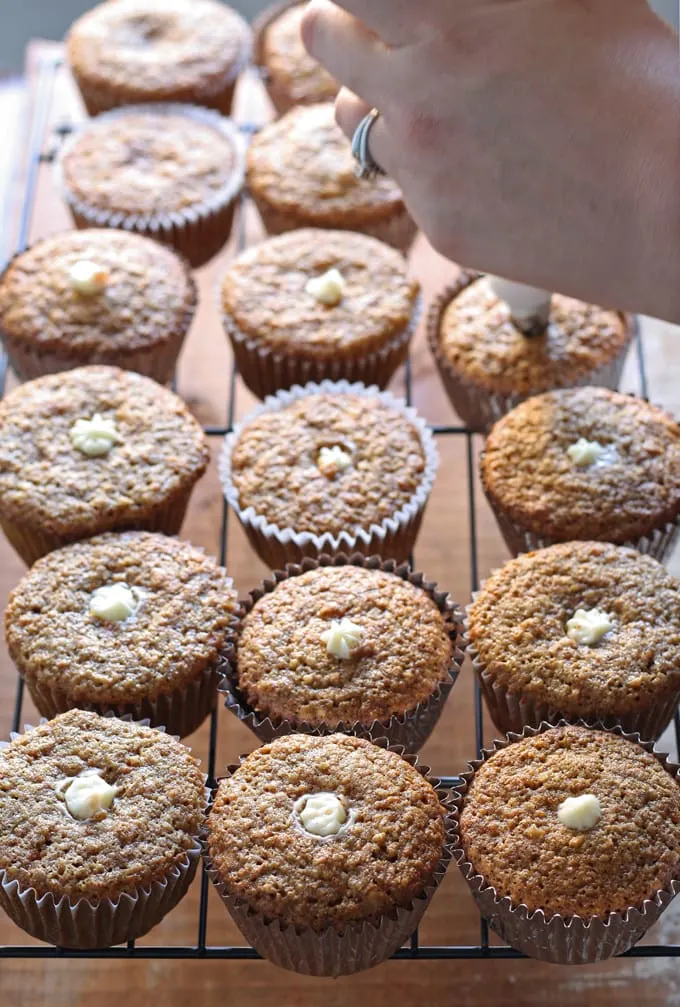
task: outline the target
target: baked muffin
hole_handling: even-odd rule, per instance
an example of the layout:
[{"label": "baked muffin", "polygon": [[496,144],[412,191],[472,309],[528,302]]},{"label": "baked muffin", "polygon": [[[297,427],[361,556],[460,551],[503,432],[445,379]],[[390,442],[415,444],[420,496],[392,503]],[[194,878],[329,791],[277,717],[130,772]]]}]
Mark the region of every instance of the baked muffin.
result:
[{"label": "baked muffin", "polygon": [[259,66],[268,93],[277,113],[281,115],[297,105],[304,105],[332,101],[338,92],[339,84],[324,67],[307,52],[301,37],[301,23],[306,4],[295,1],[274,4],[266,9],[255,22],[254,57]]},{"label": "baked muffin", "polygon": [[183,737],[195,731],[215,705],[221,655],[236,608],[236,594],[225,571],[196,547],[171,537],[149,532],[110,533],[56,550],[36,562],[10,596],[4,617],[8,650],[40,713],[48,718],[73,707],[93,709],[100,713],[129,714],[136,720],[149,719],[151,726],[164,726],[170,734]]},{"label": "baked muffin", "polygon": [[324,382],[282,392],[270,398],[227,437],[219,466],[226,497],[235,511],[256,551],[272,570],[308,556],[354,552],[404,560],[413,547],[436,472],[437,454],[433,436],[414,410],[386,392],[356,384]]},{"label": "baked muffin", "polygon": [[29,565],[42,555],[69,543],[107,531],[137,528],[175,534],[179,532],[193,487],[208,466],[209,450],[204,433],[180,398],[146,377],[114,368],[91,366],[41,378],[18,387],[0,402],[0,524],[13,547]]},{"label": "baked muffin", "polygon": [[408,277],[406,261],[398,251],[370,237],[345,231],[306,229],[277,236],[248,249],[229,265],[221,287],[221,308],[225,329],[231,341],[239,371],[246,384],[259,398],[307,381],[344,378],[385,387],[406,356],[417,318],[419,284]]},{"label": "baked muffin", "polygon": [[81,710],[72,710],[15,737],[0,753],[0,771],[3,782],[0,798],[0,903],[13,922],[36,938],[63,947],[89,949],[119,944],[147,933],[181,900],[193,879],[200,856],[198,836],[204,814],[205,787],[198,763],[184,746],[162,731]]},{"label": "baked muffin", "polygon": [[369,180],[358,178],[350,145],[335,121],[333,104],[325,103],[294,108],[277,121],[264,127],[253,139],[247,154],[247,183],[269,235],[307,227],[347,230],[369,234],[405,252],[410,248],[416,233],[416,227],[405,207],[401,191],[395,183],[386,177]]},{"label": "baked muffin", "polygon": [[249,26],[235,10],[214,0],[120,0],[115,4],[101,3],[81,16],[71,27],[66,42],[67,59],[89,114],[94,115],[119,106],[148,102],[183,102],[210,107],[226,114],[230,113],[237,78],[249,61],[251,52],[251,34]]},{"label": "baked muffin", "polygon": [[537,726],[543,721],[583,719],[621,725],[624,730],[652,739],[659,736],[671,720],[680,700],[680,583],[659,562],[632,549],[599,542],[570,542],[523,555],[509,562],[489,577],[467,610],[467,625],[472,657],[492,719],[501,732],[521,732],[525,725]]},{"label": "baked muffin", "polygon": [[680,886],[680,793],[675,766],[632,737],[593,730],[580,726],[545,727],[538,735],[506,741],[466,772],[456,798],[458,826],[456,855],[481,912],[495,930],[515,948],[537,958],[564,963],[587,963],[625,952],[653,924]]},{"label": "baked muffin", "polygon": [[455,410],[466,425],[475,430],[485,431],[517,404],[530,396],[557,388],[584,385],[596,385],[617,390],[628,348],[636,330],[632,316],[595,306],[558,294],[552,294],[547,328],[529,335],[514,322],[509,305],[496,294],[489,277],[463,270],[458,280],[444,291],[432,304],[428,320],[428,341],[447,393]]},{"label": "baked muffin", "polygon": [[447,832],[444,807],[431,783],[399,755],[360,739],[336,734],[321,739],[300,734],[278,739],[252,753],[220,783],[208,817],[207,846],[211,875],[238,928],[264,957],[285,968],[314,975],[337,975],[360,971],[387,959],[407,938],[418,923],[445,869]]},{"label": "baked muffin", "polygon": [[231,121],[210,110],[182,104],[149,104],[117,109],[103,114],[79,128],[63,146],[57,164],[57,182],[77,227],[121,228],[146,235],[177,249],[197,268],[218,253],[230,236],[236,199],[244,181],[244,157],[241,137]]},{"label": "baked muffin", "polygon": [[587,387],[546,393],[523,402],[491,429],[481,461],[482,484],[510,550],[514,553],[568,540],[598,540],[631,545],[662,559],[673,543],[680,506],[680,426],[662,410],[640,399],[599,388]]},{"label": "baked muffin", "polygon": [[241,616],[227,651],[229,660],[225,687],[227,705],[263,742],[295,730],[320,734],[341,731],[372,739],[385,738],[413,753],[425,743],[436,723],[462,663],[460,615],[450,598],[404,566],[356,557],[305,561],[304,568],[292,566],[274,579],[267,580],[241,604]]},{"label": "baked muffin", "polygon": [[0,277],[0,332],[14,371],[25,380],[87,364],[114,364],[146,375],[161,383],[170,381],[185,337],[192,323],[197,299],[196,286],[187,263],[169,249],[139,235],[104,229],[88,229],[49,236],[13,258]]}]

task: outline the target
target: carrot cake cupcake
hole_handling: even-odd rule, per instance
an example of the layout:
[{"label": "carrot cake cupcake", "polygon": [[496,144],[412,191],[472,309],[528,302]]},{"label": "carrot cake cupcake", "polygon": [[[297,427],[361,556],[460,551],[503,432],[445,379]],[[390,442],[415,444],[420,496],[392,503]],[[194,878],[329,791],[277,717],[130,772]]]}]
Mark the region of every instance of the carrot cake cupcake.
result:
[{"label": "carrot cake cupcake", "polygon": [[82,949],[101,948],[119,944],[147,933],[182,899],[192,881],[200,856],[198,837],[205,806],[204,779],[197,762],[183,745],[160,730],[74,709],[17,736],[0,753],[0,903],[13,922],[34,937],[62,947]]},{"label": "carrot cake cupcake", "polygon": [[266,581],[241,606],[241,617],[228,649],[227,706],[264,741],[295,730],[313,733],[346,732],[370,738],[386,738],[412,752],[421,748],[434,728],[462,662],[459,614],[450,598],[407,567],[357,557],[338,557],[332,566],[327,558],[288,568],[287,573]]},{"label": "carrot cake cupcake", "polygon": [[35,379],[14,390],[0,402],[0,524],[10,542],[27,564],[62,545],[107,531],[137,528],[175,534],[179,531],[194,484],[204,472],[210,455],[204,432],[179,397],[146,377],[114,368],[92,366]]},{"label": "carrot cake cupcake", "polygon": [[110,533],[56,550],[36,562],[10,596],[4,619],[8,650],[40,713],[47,718],[74,706],[150,720],[151,726],[164,726],[171,734],[183,737],[195,731],[215,705],[221,655],[236,608],[236,596],[226,572],[196,547],[171,537],[149,532]]},{"label": "carrot cake cupcake", "polygon": [[89,114],[94,115],[119,106],[148,102],[187,102],[212,108],[229,115],[238,76],[248,63],[251,52],[251,34],[249,26],[235,10],[214,0],[120,0],[116,4],[102,3],[88,11],[73,24],[66,41],[67,58]]},{"label": "carrot cake cupcake", "polygon": [[[486,431],[498,419],[521,401],[533,395],[556,388],[588,384],[616,389],[635,328],[633,319],[623,313],[594,306],[559,294],[545,295],[530,288],[464,270],[458,280],[436,299],[431,307],[428,324],[428,341],[447,393],[458,415],[472,429]],[[536,315],[523,310],[532,302],[540,309]]]},{"label": "carrot cake cupcake", "polygon": [[505,940],[530,956],[564,964],[592,962],[623,953],[644,935],[680,887],[680,792],[675,765],[631,738],[578,726],[544,727],[540,734],[498,743],[496,751],[489,751],[465,773],[456,797],[458,834],[455,853],[482,915]]},{"label": "carrot cake cupcake", "polygon": [[417,317],[419,284],[409,277],[402,253],[370,237],[350,232],[303,229],[269,239],[249,249],[229,265],[221,287],[221,307],[225,329],[231,341],[239,371],[246,384],[259,398],[307,381],[344,378],[385,387],[406,356]]},{"label": "carrot cake cupcake", "polygon": [[[240,135],[231,121],[210,110],[182,104],[148,104],[115,109],[81,126],[62,148],[57,165],[58,183],[77,227],[109,227],[138,232],[169,245],[184,255],[195,268],[205,263],[221,249],[230,236],[235,204],[244,178],[244,155]],[[116,10],[118,4],[105,4]]]},{"label": "carrot cake cupcake", "polygon": [[269,234],[275,234],[306,227],[348,230],[369,234],[404,251],[410,248],[416,233],[416,227],[405,207],[401,191],[395,183],[386,177],[369,180],[358,178],[350,145],[335,121],[333,105],[326,103],[294,108],[276,122],[266,126],[254,137],[247,154],[247,184]]},{"label": "carrot cake cupcake", "polygon": [[295,2],[277,3],[266,9],[255,23],[255,59],[260,68],[268,94],[278,114],[282,115],[294,106],[332,101],[338,92],[339,84],[321,64],[308,54],[301,37],[301,23],[306,3]]},{"label": "carrot cake cupcake", "polygon": [[431,783],[415,767],[395,753],[357,738],[335,734],[323,739],[299,734],[278,739],[252,753],[220,783],[208,817],[207,846],[211,875],[238,928],[263,956],[283,968],[314,975],[341,975],[372,967],[389,957],[417,926],[443,873],[447,857],[446,811]]},{"label": "carrot cake cupcake", "polygon": [[466,611],[470,649],[491,717],[501,733],[520,732],[524,726],[566,718],[619,724],[626,730],[654,740],[671,721],[680,699],[680,584],[657,560],[631,549],[600,542],[569,542],[522,555],[491,575]]},{"label": "carrot cake cupcake", "polygon": [[187,263],[169,249],[140,235],[104,229],[88,229],[59,234],[42,240],[13,259],[0,277],[0,333],[14,371],[25,380],[87,364],[115,364],[165,383],[171,379],[181,347],[193,319],[197,297],[196,286]]},{"label": "carrot cake cupcake", "polygon": [[365,555],[379,554],[386,559],[406,559],[413,547],[437,469],[437,454],[433,436],[417,413],[402,401],[385,392],[359,384],[325,382],[298,387],[269,398],[227,438],[221,461],[221,474],[227,500],[235,510],[255,550],[273,570],[307,556],[360,552]]},{"label": "carrot cake cupcake", "polygon": [[641,399],[600,388],[589,387],[551,392],[527,400],[495,424],[489,435],[481,462],[482,483],[510,550],[515,553],[569,540],[598,540],[632,545],[661,559],[672,545],[680,510],[680,427],[668,414]]}]

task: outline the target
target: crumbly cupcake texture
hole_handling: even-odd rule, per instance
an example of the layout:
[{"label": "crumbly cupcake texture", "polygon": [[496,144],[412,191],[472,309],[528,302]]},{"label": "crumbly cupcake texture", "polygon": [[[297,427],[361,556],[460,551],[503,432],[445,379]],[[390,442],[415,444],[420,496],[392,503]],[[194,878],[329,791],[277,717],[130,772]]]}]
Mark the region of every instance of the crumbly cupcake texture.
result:
[{"label": "crumbly cupcake texture", "polygon": [[[0,754],[2,789],[0,796],[0,866],[7,879],[35,889],[39,896],[48,892],[58,897],[116,900],[123,892],[133,893],[165,878],[195,844],[203,816],[205,800],[204,782],[198,763],[180,743],[158,730],[74,709],[14,739]],[[62,783],[88,770],[94,770],[117,791],[112,806],[82,820],[72,816],[66,807]]]},{"label": "crumbly cupcake texture", "polygon": [[[0,517],[74,540],[147,520],[160,504],[187,492],[205,471],[210,453],[204,433],[180,398],[144,376],[109,367],[85,367],[25,383],[0,402]],[[92,420],[97,413],[114,430],[108,453],[95,456],[85,453],[72,442],[76,422]]]},{"label": "crumbly cupcake texture", "polygon": [[[238,685],[254,709],[278,720],[330,727],[358,722],[367,724],[405,713],[427,699],[446,678],[453,658],[453,645],[443,617],[434,601],[421,589],[393,574],[349,565],[340,567],[321,567],[280,582],[272,592],[263,596],[243,619],[237,646]],[[330,653],[323,637],[333,622],[348,619],[360,630],[361,638],[345,660]]]},{"label": "crumbly cupcake texture", "polygon": [[101,3],[74,22],[67,39],[67,58],[92,112],[100,112],[107,108],[148,101],[179,101],[207,105],[228,113],[234,80],[249,58],[251,43],[249,26],[235,10],[213,0],[121,0],[115,4]]},{"label": "crumbly cupcake texture", "polygon": [[[508,895],[515,905],[526,905],[530,913],[541,908],[548,919],[555,913],[565,916],[604,916],[641,904],[676,879],[680,870],[680,791],[676,779],[649,753],[639,745],[612,734],[573,726],[554,728],[496,751],[476,772],[465,797],[460,818],[460,836],[466,859],[502,899]],[[567,798],[592,794],[600,804],[600,818],[592,828],[580,831],[561,823],[557,810]]]},{"label": "crumbly cupcake texture", "polygon": [[[218,660],[236,605],[236,595],[224,570],[197,548],[173,538],[148,532],[110,533],[58,550],[36,562],[11,595],[4,615],[8,650],[22,676],[40,688],[58,687],[75,704],[128,704],[170,693],[196,679]],[[131,616],[119,622],[97,616],[91,608],[97,590],[119,584],[132,590],[136,606]]]},{"label": "crumbly cupcake texture", "polygon": [[[510,561],[488,579],[468,609],[468,639],[494,683],[571,716],[594,719],[611,715],[620,717],[680,694],[680,584],[659,562],[632,549],[594,542],[572,542],[525,554]],[[604,613],[612,627],[593,645],[576,642],[569,637],[567,624],[579,609]]]},{"label": "crumbly cupcake texture", "polygon": [[486,277],[481,277],[464,287],[451,301],[441,317],[439,343],[444,356],[460,376],[489,392],[504,395],[529,395],[569,385],[596,371],[620,355],[630,340],[630,329],[623,315],[558,294],[553,294],[549,324],[544,335],[527,337],[513,324],[508,306],[495,295]]},{"label": "crumbly cupcake texture", "polygon": [[[527,400],[496,423],[489,435],[480,468],[485,489],[494,507],[521,528],[554,541],[601,540],[622,543],[634,541],[676,520],[680,512],[680,426],[662,410],[640,399],[597,387],[553,391]],[[569,452],[581,439],[597,443],[602,450],[590,464],[576,464]]]},{"label": "crumbly cupcake texture", "polygon": [[305,3],[298,3],[282,13],[268,25],[263,35],[260,55],[270,84],[286,95],[288,106],[312,104],[333,100],[339,89],[339,84],[320,63],[308,54],[301,37],[301,23],[305,8]]},{"label": "crumbly cupcake texture", "polygon": [[[371,237],[345,231],[303,229],[274,237],[248,250],[231,263],[223,280],[221,293],[222,309],[245,335],[270,349],[317,359],[336,359],[377,350],[409,328],[420,284],[408,277],[406,263],[400,252]],[[332,269],[338,269],[344,282],[342,294],[337,304],[326,305],[306,289],[309,282]]]},{"label": "crumbly cupcake texture", "polygon": [[[229,892],[269,918],[317,931],[359,920],[379,922],[380,917],[412,902],[431,882],[442,856],[445,839],[443,809],[432,786],[411,766],[395,754],[356,738],[336,734],[323,738],[291,734],[253,752],[230,777],[221,781],[208,820],[208,844],[213,865]],[[344,809],[345,823],[339,832],[324,838],[306,830],[300,819],[300,798],[320,794],[334,794]]]},{"label": "crumbly cupcake texture", "polygon": [[281,529],[336,535],[383,522],[411,501],[421,482],[427,465],[419,431],[401,412],[376,398],[348,393],[319,393],[303,396],[280,409],[260,414],[242,428],[231,454],[231,479],[238,494],[241,510],[250,507]]},{"label": "crumbly cupcake texture", "polygon": [[[65,368],[91,362],[123,365],[131,355],[163,346],[186,333],[192,319],[196,301],[196,287],[187,264],[169,249],[143,236],[107,229],[88,229],[58,234],[43,240],[13,259],[0,279],[0,329],[11,346],[57,355]],[[77,280],[78,263],[90,263],[106,274],[100,289],[83,292]]]}]

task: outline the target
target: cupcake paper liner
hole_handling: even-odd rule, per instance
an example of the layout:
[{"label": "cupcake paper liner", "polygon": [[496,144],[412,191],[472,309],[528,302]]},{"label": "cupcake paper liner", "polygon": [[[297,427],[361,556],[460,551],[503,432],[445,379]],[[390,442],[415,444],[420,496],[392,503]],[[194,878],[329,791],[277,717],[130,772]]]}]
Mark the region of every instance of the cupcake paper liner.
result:
[{"label": "cupcake paper liner", "polygon": [[[451,795],[437,780],[431,777],[428,767],[419,766],[417,756],[407,755],[383,738],[375,743],[396,752],[417,769],[435,789],[446,812],[446,835],[441,859],[429,885],[409,906],[396,908],[392,913],[381,916],[377,922],[347,922],[342,929],[331,926],[322,931],[296,928],[279,920],[272,920],[231,894],[211,862],[206,829],[202,837],[203,852],[206,871],[242,935],[263,957],[281,968],[308,975],[334,977],[360,972],[382,963],[404,944],[417,927],[446,871],[451,857],[451,846],[454,836],[454,821],[451,812]],[[232,765],[227,768],[230,775],[239,767]]]},{"label": "cupcake paper liner", "polygon": [[[530,736],[542,733],[554,725],[543,723],[538,728],[526,727],[521,734],[511,734],[503,740],[495,740],[493,749],[484,749],[481,758],[469,763],[469,769],[461,775],[461,784],[453,790],[454,820],[454,841],[453,856],[467,882],[481,915],[498,935],[514,948],[533,958],[560,964],[588,964],[621,954],[634,945],[656,921],[680,889],[680,878],[671,882],[669,888],[659,890],[640,906],[631,906],[622,912],[612,912],[602,917],[562,916],[558,914],[548,917],[541,909],[530,912],[527,906],[514,904],[509,896],[502,896],[479,874],[467,859],[460,838],[459,824],[465,796],[477,770],[497,751]],[[653,755],[676,779],[680,768],[665,755],[656,751],[652,742],[641,741],[638,734],[627,734],[619,728],[607,729],[600,722],[593,724],[582,720],[575,722],[584,727],[608,730],[638,744]]]},{"label": "cupcake paper liner", "polygon": [[170,246],[185,256],[193,268],[203,265],[219,252],[230,237],[237,198],[243,186],[245,171],[245,147],[240,132],[231,121],[212,110],[192,105],[173,103],[148,103],[114,109],[104,113],[98,119],[113,123],[132,112],[160,115],[180,115],[211,128],[230,141],[234,151],[235,161],[232,176],[222,189],[203,204],[190,206],[181,211],[129,214],[94,207],[74,195],[68,187],[62,167],[63,161],[79,137],[78,131],[65,141],[55,165],[57,187],[68,206],[77,227],[110,227],[139,233]]},{"label": "cupcake paper liner", "polygon": [[[238,517],[255,551],[271,569],[283,569],[287,563],[297,563],[306,556],[317,558],[323,554],[352,553],[356,552],[401,560],[407,558],[412,550],[435,478],[438,465],[438,455],[433,435],[422,418],[406,403],[387,392],[357,383],[324,381],[318,384],[311,383],[303,387],[297,386],[269,397],[226,437],[219,464],[220,475],[226,498]],[[280,410],[303,397],[318,393],[350,393],[368,398],[377,398],[386,405],[399,411],[419,432],[425,457],[425,470],[420,484],[408,503],[390,517],[367,528],[358,528],[352,532],[343,531],[337,536],[327,533],[317,535],[288,528],[283,529],[268,521],[265,515],[256,513],[253,507],[241,508],[238,493],[231,477],[231,458],[234,447],[243,429],[259,415]]]},{"label": "cupcake paper liner", "polygon": [[[184,852],[162,880],[153,882],[147,887],[141,886],[133,893],[122,892],[116,899],[102,898],[90,900],[86,898],[72,899],[65,895],[57,898],[51,891],[40,895],[33,887],[22,885],[18,880],[9,878],[6,870],[0,870],[0,905],[11,920],[31,936],[59,947],[83,950],[99,949],[121,944],[144,935],[162,920],[184,897],[195,875],[201,855],[201,844],[197,838],[190,849]],[[30,725],[25,725],[24,734],[32,729]],[[20,735],[11,733],[12,741]]]},{"label": "cupcake paper liner", "polygon": [[410,343],[420,319],[422,298],[417,297],[408,326],[378,349],[366,353],[358,349],[346,356],[334,356],[323,358],[305,357],[303,348],[297,353],[293,350],[278,352],[242,331],[228,313],[222,312],[223,327],[230,341],[240,375],[249,389],[260,399],[297,385],[303,386],[311,382],[346,380],[385,388],[400,365],[406,360]]},{"label": "cupcake paper liner", "polygon": [[[302,733],[320,736],[335,733],[346,733],[374,742],[385,737],[391,745],[401,747],[409,753],[415,753],[424,745],[437,723],[445,703],[458,676],[464,657],[464,642],[461,636],[461,613],[445,592],[438,591],[436,584],[427,582],[422,574],[413,573],[407,564],[397,565],[395,561],[384,561],[376,556],[368,558],[356,553],[352,556],[321,556],[319,560],[305,559],[300,566],[288,565],[285,571],[276,571],[272,578],[266,580],[241,603],[239,620],[234,627],[227,643],[220,692],[224,694],[225,706],[264,743],[287,734]],[[244,618],[261,598],[270,593],[283,581],[319,567],[349,565],[391,573],[421,589],[436,603],[445,620],[454,649],[446,680],[441,680],[430,696],[415,707],[386,721],[367,723],[313,725],[306,722],[274,718],[262,714],[250,705],[238,688],[238,669],[237,646]]]},{"label": "cupcake paper liner", "polygon": [[[485,387],[467,379],[455,369],[442,349],[440,339],[441,324],[444,313],[451,301],[464,289],[483,275],[475,271],[463,270],[457,280],[449,286],[432,302],[427,318],[427,339],[446,392],[456,412],[466,426],[475,431],[484,433],[488,432],[495,422],[524,400],[546,389],[533,389],[522,394],[501,394],[492,392]],[[624,346],[616,356],[601,366],[584,374],[575,376],[572,381],[562,387],[594,385],[617,391],[630,345],[639,329],[637,317],[618,312],[627,326],[628,338]]]}]

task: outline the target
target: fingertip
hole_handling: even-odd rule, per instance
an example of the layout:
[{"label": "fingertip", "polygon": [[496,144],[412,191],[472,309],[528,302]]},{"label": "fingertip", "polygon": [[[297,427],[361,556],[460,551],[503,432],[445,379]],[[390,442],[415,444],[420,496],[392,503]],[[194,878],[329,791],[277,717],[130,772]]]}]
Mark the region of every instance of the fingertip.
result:
[{"label": "fingertip", "polygon": [[334,107],[336,123],[347,137],[351,139],[358,125],[362,119],[370,110],[370,106],[359,98],[347,88],[342,87],[336,98]]},{"label": "fingertip", "polygon": [[301,21],[301,37],[306,49],[312,54],[316,29],[320,20],[328,6],[327,0],[312,0],[307,5]]}]

